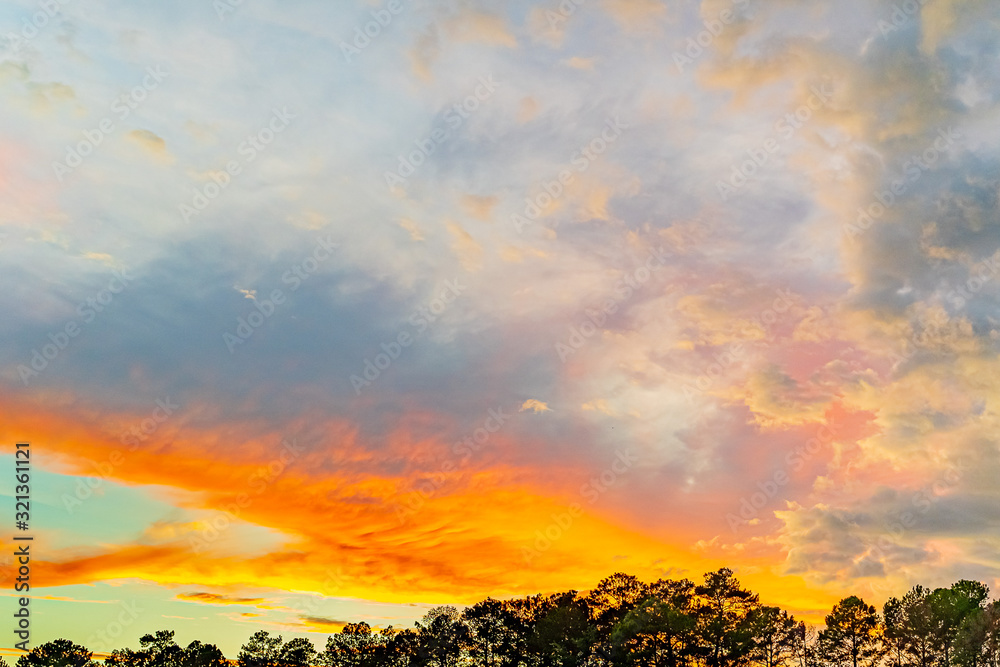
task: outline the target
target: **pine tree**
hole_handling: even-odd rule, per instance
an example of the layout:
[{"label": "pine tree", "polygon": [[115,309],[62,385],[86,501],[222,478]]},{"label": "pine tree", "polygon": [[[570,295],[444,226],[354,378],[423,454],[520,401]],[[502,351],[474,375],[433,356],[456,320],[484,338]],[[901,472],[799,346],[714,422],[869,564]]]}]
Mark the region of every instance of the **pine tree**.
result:
[{"label": "pine tree", "polygon": [[841,600],[825,619],[826,628],[819,633],[818,646],[823,657],[835,663],[849,665],[853,667],[875,667],[885,654],[880,618],[874,606],[867,605],[862,599],[855,595]]}]

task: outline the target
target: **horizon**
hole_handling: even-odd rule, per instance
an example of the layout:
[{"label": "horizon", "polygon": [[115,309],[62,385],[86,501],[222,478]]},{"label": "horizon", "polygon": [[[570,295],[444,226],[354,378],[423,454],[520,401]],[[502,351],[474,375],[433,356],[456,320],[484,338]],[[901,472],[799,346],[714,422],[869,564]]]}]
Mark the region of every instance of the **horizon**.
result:
[{"label": "horizon", "polygon": [[[990,632],[994,635],[993,641],[1000,636],[1000,598],[991,601],[989,587],[981,583],[962,579],[949,587],[931,588],[916,584],[908,592],[899,591],[881,605],[871,606],[870,613],[877,629],[872,633],[863,632],[861,636],[880,645],[873,653],[878,656],[876,664],[885,658],[894,648],[926,657],[928,643],[934,651],[942,651],[947,643],[958,645],[977,635],[962,621],[978,611],[991,620],[985,623],[993,626],[978,642],[988,645]],[[504,605],[534,598],[538,604],[543,598],[542,608],[556,600],[564,600],[555,604],[560,607],[583,605],[590,625],[599,625],[607,614],[619,619],[618,626],[629,622],[630,614],[651,600],[672,600],[669,604],[677,604],[671,597],[687,583],[694,595],[676,609],[697,618],[704,609],[711,608],[711,596],[707,594],[709,589],[720,591],[735,608],[741,607],[744,593],[751,596],[749,609],[765,610],[770,609],[783,614],[788,611],[769,604],[752,591],[741,586],[739,579],[731,569],[723,568],[718,571],[705,573],[700,583],[688,580],[659,580],[655,582],[643,582],[626,573],[616,572],[598,582],[592,590],[545,593],[499,601]],[[848,628],[858,620],[850,615],[838,617],[838,609],[855,601],[863,605],[869,604],[862,598],[854,594],[836,602],[820,625],[788,615],[788,624],[774,623],[764,626],[775,634],[769,640],[757,630],[753,633],[761,645],[770,642],[783,664],[798,659],[809,661],[819,656],[821,665],[833,656],[823,655],[823,651],[835,651],[840,640],[833,634],[833,639],[824,635],[837,632],[837,628]],[[417,629],[418,637],[432,627],[428,619],[451,612],[458,613],[455,619],[474,630],[463,649],[457,633],[449,641],[452,650],[459,654],[482,650],[479,641],[489,645],[496,640],[495,627],[489,623],[509,619],[488,614],[484,617],[473,615],[467,618],[466,613],[477,609],[482,604],[497,600],[486,598],[474,605],[457,607],[449,605],[436,607],[411,626]],[[283,667],[305,667],[309,665],[329,665],[336,667],[341,662],[325,662],[323,655],[330,652],[330,641],[350,631],[352,626],[369,624],[347,623],[326,635],[329,641],[317,643],[315,637],[304,637],[312,651],[312,658],[299,657],[286,662],[273,655],[266,664],[277,664]],[[92,652],[92,659],[103,661],[113,657],[121,649],[151,650],[145,643],[155,635],[150,633],[134,642],[120,643],[113,647],[106,643],[108,636],[98,633],[103,652]],[[755,628],[754,611],[743,610],[730,613],[728,632],[738,633],[741,627]],[[261,664],[248,657],[245,664],[243,654],[250,649],[251,637],[240,647],[239,658],[218,653],[227,663],[244,667]],[[406,634],[411,628],[389,626],[383,628],[368,626],[366,632],[390,632],[392,637]],[[179,650],[189,643],[197,644],[201,641],[178,642],[174,631],[169,630],[169,635]],[[0,648],[0,656],[22,656],[26,654],[13,649]],[[130,665],[162,664],[147,656]],[[636,617],[639,631],[645,624],[656,623],[655,619]],[[940,601],[921,606],[938,595],[956,595]],[[659,630],[674,634],[676,626],[668,622]],[[547,615],[535,613],[533,623],[545,622]],[[476,622],[490,619],[482,628],[485,632],[478,634]],[[798,657],[796,644],[811,647]],[[431,633],[425,636],[434,647],[434,637],[447,636]],[[711,623],[693,632],[696,637],[711,627]],[[890,612],[890,605],[897,605],[903,612]],[[348,645],[356,652],[360,646],[348,640]],[[929,614],[935,623],[928,624],[923,614]],[[285,643],[301,640],[292,636]],[[724,583],[720,587],[717,583],[731,581],[731,587]],[[941,627],[950,629],[945,633],[940,633]],[[277,635],[276,641],[281,642],[284,637]],[[663,590],[675,592],[662,595]],[[679,588],[670,588],[677,584],[683,584]],[[962,667],[971,663],[959,662]],[[649,638],[657,636],[655,630]],[[162,631],[155,631],[157,638]],[[958,616],[950,616],[958,610]],[[565,599],[572,600],[567,606]],[[760,660],[764,654],[755,656]],[[980,663],[972,661],[973,667]],[[800,628],[798,634],[793,628]],[[698,590],[704,585],[706,590]]]}]

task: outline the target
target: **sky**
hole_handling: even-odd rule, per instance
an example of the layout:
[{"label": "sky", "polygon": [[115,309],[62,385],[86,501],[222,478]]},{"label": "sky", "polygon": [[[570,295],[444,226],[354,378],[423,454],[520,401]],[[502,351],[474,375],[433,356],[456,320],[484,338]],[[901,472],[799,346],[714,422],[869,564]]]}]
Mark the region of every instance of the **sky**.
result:
[{"label": "sky", "polygon": [[[63,636],[97,651],[136,645],[141,634],[173,628],[178,642],[214,641],[230,658],[257,629],[317,644],[348,621],[408,628],[432,606],[590,587],[617,570],[645,579],[692,578],[726,565],[764,600],[816,622],[845,594],[877,604],[917,583],[935,587],[968,577],[1000,589],[1000,8],[993,0],[510,0],[237,1],[5,0],[0,10],[0,431],[6,504],[13,505],[14,442],[31,443],[32,644]],[[1,561],[10,604],[13,558]],[[0,538],[12,554],[14,528]]]}]

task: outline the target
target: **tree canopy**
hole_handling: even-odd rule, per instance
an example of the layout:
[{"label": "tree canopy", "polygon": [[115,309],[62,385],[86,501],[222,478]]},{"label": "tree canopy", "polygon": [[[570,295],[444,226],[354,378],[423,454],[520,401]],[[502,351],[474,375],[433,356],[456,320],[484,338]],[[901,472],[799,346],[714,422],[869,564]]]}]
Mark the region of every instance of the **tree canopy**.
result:
[{"label": "tree canopy", "polygon": [[[892,597],[879,610],[858,596],[848,596],[834,605],[821,628],[811,628],[784,609],[763,604],[758,595],[744,588],[729,568],[706,573],[700,584],[686,579],[645,582],[625,573],[614,573],[586,592],[571,591],[504,600],[489,598],[461,610],[453,606],[434,607],[410,628],[374,628],[365,622],[347,623],[340,631],[328,636],[321,651],[306,637],[288,639],[260,630],[247,639],[234,661],[227,660],[216,646],[195,640],[183,648],[174,641],[174,631],[163,630],[140,637],[138,649],[116,648],[103,662],[110,667],[242,667],[664,667],[1000,667],[1000,603],[990,600],[986,585],[964,579],[947,588],[928,589],[917,585],[900,598]],[[15,667],[97,667],[92,652],[63,638],[36,647],[18,659]]]}]

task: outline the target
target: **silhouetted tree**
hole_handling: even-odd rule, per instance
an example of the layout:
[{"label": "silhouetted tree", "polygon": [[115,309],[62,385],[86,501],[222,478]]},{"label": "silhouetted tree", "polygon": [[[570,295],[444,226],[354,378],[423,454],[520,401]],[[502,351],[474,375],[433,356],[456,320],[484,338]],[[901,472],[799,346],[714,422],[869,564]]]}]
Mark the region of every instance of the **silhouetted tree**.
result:
[{"label": "silhouetted tree", "polygon": [[612,634],[615,654],[621,656],[621,663],[628,665],[649,665],[671,667],[679,667],[688,664],[696,642],[695,634],[696,620],[687,607],[677,606],[674,601],[667,601],[654,597],[650,597],[640,603],[619,622]]},{"label": "silhouetted tree", "polygon": [[892,642],[901,646],[902,652],[907,658],[907,662],[915,667],[930,667],[937,659],[934,637],[935,625],[934,614],[928,599],[931,591],[917,584],[897,602],[894,597],[887,603],[892,605],[893,618],[892,623]]},{"label": "silhouetted tree", "polygon": [[58,639],[36,646],[27,653],[19,657],[16,663],[16,667],[97,667],[98,663],[92,660],[92,652],[82,645],[78,645],[66,639]]},{"label": "silhouetted tree", "polygon": [[906,634],[904,610],[902,601],[895,597],[891,597],[883,604],[883,632],[891,667],[902,667],[904,651],[906,646]]},{"label": "silhouetted tree", "polygon": [[273,637],[266,631],[261,630],[253,634],[247,642],[242,646],[237,658],[239,667],[276,667],[280,664],[279,660],[281,654],[282,640],[281,636]]},{"label": "silhouetted tree", "polygon": [[[317,654],[311,640],[300,638],[285,641],[264,631],[255,632],[242,646],[236,661],[239,667],[591,667],[878,667],[884,659],[886,667],[1000,667],[1000,602],[987,602],[990,590],[982,583],[966,580],[932,591],[917,585],[900,598],[890,598],[883,607],[883,615],[854,595],[835,604],[822,630],[810,628],[777,607],[761,605],[756,594],[742,588],[729,568],[707,573],[701,586],[687,580],[661,580],[648,584],[627,574],[615,573],[584,594],[571,591],[499,601],[490,597],[459,612],[454,606],[435,607],[410,630],[374,629],[365,623],[351,623],[327,639],[324,652]],[[183,649],[174,640],[174,631],[162,630],[141,636],[138,649],[115,648],[104,661],[104,667],[231,667],[218,647],[195,640]],[[61,638],[36,647],[18,659],[15,667],[100,667],[88,649]]]},{"label": "silhouetted tree", "polygon": [[379,667],[383,665],[394,665],[400,667],[421,667],[427,664],[428,658],[426,653],[421,644],[421,639],[416,631],[409,629],[405,629],[393,635],[390,643],[382,653],[385,657],[384,662],[379,663]]},{"label": "silhouetted tree", "polygon": [[758,595],[741,588],[731,569],[723,568],[716,572],[706,573],[704,584],[697,587],[695,592],[699,597],[699,606],[697,610],[698,629],[705,661],[709,667],[740,665],[746,662],[753,646],[752,614],[759,604]]},{"label": "silhouetted tree", "polygon": [[576,667],[585,664],[592,651],[597,639],[597,630],[589,623],[587,613],[580,604],[571,604],[550,609],[536,624],[533,635],[529,643],[530,648],[543,665],[557,667]]},{"label": "silhouetted tree", "polygon": [[318,655],[317,663],[326,667],[377,667],[386,656],[386,650],[392,639],[392,628],[377,633],[365,622],[348,624],[338,633],[329,637],[324,651]]},{"label": "silhouetted tree", "polygon": [[283,643],[282,636],[272,637],[264,630],[256,632],[242,647],[237,659],[239,667],[306,667],[312,663],[316,655],[315,648],[309,640],[302,638],[292,639],[287,644]]},{"label": "silhouetted tree", "polygon": [[983,612],[985,617],[984,622],[985,627],[984,632],[983,648],[982,652],[983,664],[989,667],[1000,667],[1000,601],[995,601],[987,606]]},{"label": "silhouetted tree", "polygon": [[151,634],[144,635],[140,639],[140,650],[138,655],[145,658],[145,665],[149,667],[176,667],[180,662],[184,652],[174,641],[175,631],[161,630]]},{"label": "silhouetted tree", "polygon": [[618,572],[600,581],[595,588],[590,591],[586,598],[586,602],[590,616],[598,633],[599,642],[608,642],[614,627],[641,601],[648,595],[648,586],[635,577]]},{"label": "silhouetted tree", "polygon": [[148,657],[145,653],[134,651],[128,648],[122,649],[114,649],[104,661],[105,667],[146,667],[148,661]]},{"label": "silhouetted tree", "polygon": [[537,595],[516,599],[505,602],[505,607],[513,617],[512,627],[517,636],[514,648],[516,654],[517,664],[521,663],[528,664],[539,659],[534,646],[535,629],[539,621],[549,612],[562,604],[572,604],[577,595],[576,591],[570,591],[565,593],[547,596]]},{"label": "silhouetted tree", "polygon": [[799,622],[796,637],[796,645],[794,658],[795,664],[799,667],[813,667],[822,663],[819,658],[816,644],[817,640],[817,630],[807,627],[804,622]]},{"label": "silhouetted tree", "polygon": [[440,667],[452,667],[458,663],[469,642],[469,631],[457,609],[452,606],[442,606],[431,609],[422,620],[416,623],[420,645],[427,657],[428,664]]},{"label": "silhouetted tree", "polygon": [[516,667],[525,653],[527,640],[522,623],[514,611],[506,603],[490,598],[464,610],[462,617],[469,629],[470,634],[469,653],[477,665],[484,665],[488,667]]},{"label": "silhouetted tree", "polygon": [[976,609],[964,618],[956,636],[954,652],[954,662],[961,667],[1000,667],[1000,604],[993,602],[983,608]]},{"label": "silhouetted tree", "polygon": [[295,638],[290,640],[282,646],[279,660],[282,667],[309,667],[315,661],[316,655],[316,650],[311,641],[305,638]]},{"label": "silhouetted tree", "polygon": [[179,663],[180,667],[229,667],[229,663],[224,656],[221,650],[213,644],[206,644],[196,640],[190,643],[184,650]]},{"label": "silhouetted tree", "polygon": [[980,583],[962,579],[951,587],[935,589],[927,598],[932,618],[934,645],[946,665],[950,665],[953,646],[958,630],[965,618],[976,610],[979,610],[988,597],[988,587]]},{"label": "silhouetted tree", "polygon": [[824,659],[837,664],[847,664],[853,667],[867,667],[877,665],[885,653],[880,620],[877,610],[855,595],[840,601],[825,618],[826,628],[818,634],[818,647]]},{"label": "silhouetted tree", "polygon": [[187,648],[182,649],[173,641],[174,631],[161,630],[153,634],[144,635],[140,640],[140,651],[134,651],[127,648],[114,650],[104,661],[105,667],[227,667],[229,663],[215,645],[202,643],[196,640],[190,643]]},{"label": "silhouetted tree", "polygon": [[689,579],[674,580],[670,579],[660,579],[648,586],[649,594],[659,599],[670,603],[677,607],[686,609],[691,607],[696,595],[696,585]]},{"label": "silhouetted tree", "polygon": [[764,667],[782,667],[789,664],[794,658],[801,627],[788,612],[772,606],[764,606],[752,613],[752,624],[753,646],[750,654],[753,662]]}]

